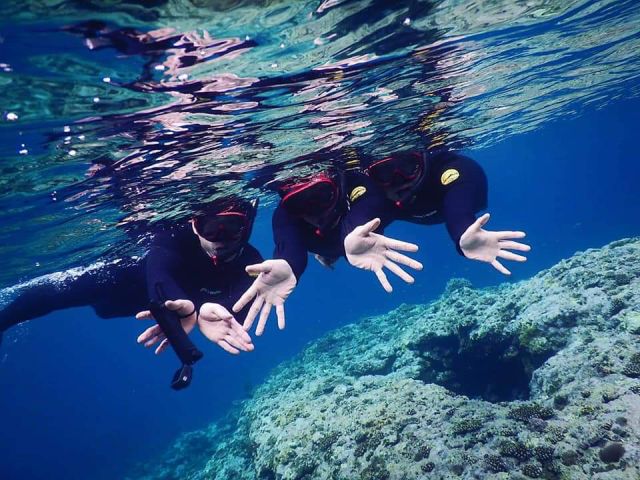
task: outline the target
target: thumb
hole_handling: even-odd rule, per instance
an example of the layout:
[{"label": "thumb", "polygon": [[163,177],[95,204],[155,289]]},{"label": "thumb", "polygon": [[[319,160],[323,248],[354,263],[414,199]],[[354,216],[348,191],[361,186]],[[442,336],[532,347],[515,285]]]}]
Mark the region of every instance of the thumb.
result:
[{"label": "thumb", "polygon": [[474,222],[473,226],[476,231],[480,230],[484,225],[486,225],[490,218],[490,213],[486,213],[480,217]]},{"label": "thumb", "polygon": [[212,313],[216,316],[221,320],[234,320],[234,318],[232,314],[223,306],[219,304],[214,304],[211,309]]},{"label": "thumb", "polygon": [[268,273],[271,271],[271,267],[264,262],[263,263],[257,264],[249,265],[245,267],[245,271],[251,276],[257,276],[261,273]]},{"label": "thumb", "polygon": [[166,308],[172,311],[177,311],[182,309],[186,310],[189,308],[188,301],[183,299],[179,299],[177,300],[167,300],[165,303]]},{"label": "thumb", "polygon": [[138,312],[135,316],[136,319],[141,320],[146,320],[153,319],[153,317],[150,311],[148,310],[143,310],[145,311]]},{"label": "thumb", "polygon": [[367,235],[374,231],[379,227],[381,222],[380,218],[374,218],[360,227],[362,229],[360,234]]}]

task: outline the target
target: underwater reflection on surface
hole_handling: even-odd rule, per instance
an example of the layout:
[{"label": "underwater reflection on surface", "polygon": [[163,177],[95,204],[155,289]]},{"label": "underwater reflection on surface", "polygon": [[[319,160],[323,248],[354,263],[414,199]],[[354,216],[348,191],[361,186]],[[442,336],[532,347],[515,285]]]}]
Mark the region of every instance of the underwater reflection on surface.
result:
[{"label": "underwater reflection on surface", "polygon": [[[2,133],[1,254],[10,260],[0,279],[5,285],[30,275],[35,262],[40,274],[91,261],[141,251],[134,246],[149,224],[183,215],[187,204],[230,191],[253,196],[272,180],[299,175],[329,163],[340,164],[341,151],[350,146],[365,155],[378,156],[404,148],[419,148],[444,141],[448,147],[487,147],[508,136],[536,129],[543,123],[575,114],[585,107],[598,107],[619,96],[635,96],[638,33],[634,26],[640,14],[636,2],[514,2],[501,6],[480,2],[413,2],[409,4],[382,2],[211,3],[159,2],[146,9],[124,2],[114,2],[111,7],[65,2],[56,5],[56,19],[44,24],[39,20],[48,2],[4,3],[4,17],[18,20],[3,26],[5,52],[1,88],[7,98]],[[17,230],[25,232],[29,255],[17,254]]]}]

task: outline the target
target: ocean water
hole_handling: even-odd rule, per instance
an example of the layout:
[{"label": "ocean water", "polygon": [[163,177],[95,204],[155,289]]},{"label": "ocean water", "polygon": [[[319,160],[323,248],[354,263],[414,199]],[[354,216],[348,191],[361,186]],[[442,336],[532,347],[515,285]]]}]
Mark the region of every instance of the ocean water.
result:
[{"label": "ocean water", "polygon": [[[151,2],[3,1],[0,9],[0,284],[6,297],[12,286],[41,275],[143,253],[152,225],[179,218],[193,201],[230,192],[263,199],[251,240],[266,258],[272,253],[271,215],[275,201],[269,182],[322,168],[339,149],[350,146],[374,157],[404,148],[419,148],[436,136],[481,163],[488,176],[491,229],[523,229],[532,248],[526,263],[512,266],[513,276],[507,279],[487,266],[458,256],[442,226],[427,227],[395,222],[386,233],[421,245],[416,257],[426,266],[411,286],[392,278],[395,291],[384,295],[373,275],[350,268],[342,259],[332,272],[312,262],[287,305],[287,329],[278,332],[272,318],[253,353],[231,357],[196,335],[194,340],[206,353],[188,390],[174,393],[166,383],[177,362],[170,352],[157,357],[134,342],[146,324],[131,318],[101,320],[88,307],[59,311],[9,330],[0,348],[0,478],[5,479],[108,479],[129,476],[137,464],[157,461],[180,433],[201,429],[250,396],[274,368],[329,331],[405,304],[423,304],[440,296],[450,278],[468,278],[476,288],[522,281],[579,251],[640,234],[640,201],[636,127],[640,121],[640,4],[634,1],[420,2],[331,1],[269,2],[157,1]],[[162,28],[169,41],[131,39]],[[418,129],[428,116],[428,130]]]}]

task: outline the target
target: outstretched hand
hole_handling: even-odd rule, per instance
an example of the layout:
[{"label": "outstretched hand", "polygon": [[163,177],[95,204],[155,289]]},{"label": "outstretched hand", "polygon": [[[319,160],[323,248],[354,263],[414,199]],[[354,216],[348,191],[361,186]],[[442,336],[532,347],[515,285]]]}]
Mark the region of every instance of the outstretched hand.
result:
[{"label": "outstretched hand", "polygon": [[244,268],[247,273],[257,277],[250,287],[233,306],[232,310],[237,313],[253,299],[253,302],[245,319],[243,325],[244,330],[249,331],[259,311],[260,315],[255,335],[261,336],[272,308],[275,305],[278,322],[278,326],[281,330],[285,328],[285,320],[284,303],[295,287],[297,282],[290,265],[285,260],[277,259],[275,260],[267,260],[259,264],[250,265]]},{"label": "outstretched hand", "polygon": [[200,330],[204,336],[231,354],[238,354],[241,350],[248,352],[253,350],[254,346],[249,335],[235,319],[231,313],[222,305],[214,303],[206,303],[201,306],[197,322]]},{"label": "outstretched hand", "polygon": [[415,279],[397,264],[401,264],[416,270],[422,270],[423,267],[421,263],[397,251],[417,252],[418,245],[393,239],[373,232],[378,228],[381,222],[378,217],[363,225],[356,227],[351,233],[347,235],[344,242],[346,257],[350,264],[358,268],[374,271],[382,286],[387,292],[392,292],[392,288],[382,267],[387,268],[407,283],[413,283]]},{"label": "outstretched hand", "polygon": [[502,265],[498,258],[515,261],[522,262],[526,261],[526,257],[514,253],[508,250],[515,250],[523,252],[527,252],[531,250],[531,246],[512,240],[524,238],[526,234],[520,231],[487,231],[482,228],[489,220],[491,214],[487,213],[476,220],[463,234],[460,239],[460,247],[464,255],[468,258],[484,262],[489,263],[500,272],[506,275],[511,275],[510,271]]},{"label": "outstretched hand", "polygon": [[[165,302],[165,307],[181,316],[194,312],[188,317],[181,319],[182,327],[188,335],[193,329],[196,323],[196,315],[194,305],[190,300],[178,299],[180,300],[169,300]],[[159,344],[155,351],[156,355],[162,353],[169,346],[169,342],[159,325],[157,324],[146,329],[137,339],[137,343],[141,343],[148,348],[158,343]],[[136,319],[143,320],[155,320],[150,310],[145,310],[136,314]]]}]

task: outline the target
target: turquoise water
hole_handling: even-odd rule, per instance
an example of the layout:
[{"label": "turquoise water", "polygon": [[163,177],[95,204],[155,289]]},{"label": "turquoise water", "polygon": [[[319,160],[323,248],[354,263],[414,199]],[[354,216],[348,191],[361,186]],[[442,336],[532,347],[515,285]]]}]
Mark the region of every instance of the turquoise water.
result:
[{"label": "turquoise water", "polygon": [[[263,198],[252,241],[267,258],[272,250],[270,218],[275,200],[269,182],[324,168],[339,150],[349,146],[376,157],[402,148],[417,148],[436,137],[466,152],[486,169],[490,188],[489,209],[498,228],[526,230],[533,249],[527,264],[515,266],[513,280],[523,280],[578,250],[639,234],[635,127],[639,120],[640,5],[635,1],[419,2],[219,2],[155,1],[142,7],[133,2],[2,2],[0,38],[0,286],[7,288],[38,276],[144,252],[149,227],[181,217],[192,202],[234,192]],[[395,223],[388,231],[391,235],[418,243],[425,268],[413,286],[396,285],[395,294],[385,297],[373,277],[340,264],[333,273],[313,264],[287,305],[289,322],[284,333],[271,326],[252,354],[231,359],[197,339],[207,355],[190,390],[177,394],[166,389],[167,372],[174,368],[174,358],[154,358],[134,343],[143,326],[130,319],[101,321],[88,308],[59,312],[10,330],[0,352],[0,469],[10,478],[120,478],[166,449],[179,432],[202,428],[260,385],[270,370],[325,332],[369,315],[384,313],[402,303],[426,303],[441,293],[448,278],[467,277],[477,286],[496,285],[504,280],[485,266],[460,259],[441,228]],[[99,20],[101,35],[88,34]]]}]

